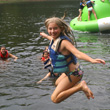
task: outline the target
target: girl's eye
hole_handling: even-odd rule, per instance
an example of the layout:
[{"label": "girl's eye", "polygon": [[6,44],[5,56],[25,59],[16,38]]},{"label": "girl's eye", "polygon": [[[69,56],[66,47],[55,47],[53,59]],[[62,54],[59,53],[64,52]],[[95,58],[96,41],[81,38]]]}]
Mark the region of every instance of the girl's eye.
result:
[{"label": "girl's eye", "polygon": [[54,29],[52,30],[57,30],[58,28],[59,27],[55,27],[53,28],[49,28],[47,29],[51,30]]},{"label": "girl's eye", "polygon": [[57,28],[58,27],[53,28],[56,30]]},{"label": "girl's eye", "polygon": [[50,30],[52,30],[52,28],[47,28]]}]

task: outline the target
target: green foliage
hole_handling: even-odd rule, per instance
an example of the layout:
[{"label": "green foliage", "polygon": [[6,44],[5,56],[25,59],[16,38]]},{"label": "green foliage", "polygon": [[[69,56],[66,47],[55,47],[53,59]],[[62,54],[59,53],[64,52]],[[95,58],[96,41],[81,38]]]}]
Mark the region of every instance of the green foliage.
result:
[{"label": "green foliage", "polygon": [[81,37],[80,37],[76,40],[82,42],[97,42],[97,37],[93,36],[89,36],[91,37],[87,36],[83,37],[85,36]]}]

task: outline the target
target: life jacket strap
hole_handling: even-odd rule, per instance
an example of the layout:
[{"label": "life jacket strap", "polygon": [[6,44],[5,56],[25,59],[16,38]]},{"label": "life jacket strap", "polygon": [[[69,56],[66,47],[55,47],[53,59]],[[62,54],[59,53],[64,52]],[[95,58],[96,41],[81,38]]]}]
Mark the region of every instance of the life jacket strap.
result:
[{"label": "life jacket strap", "polygon": [[46,64],[51,60],[49,59],[45,61],[44,64],[45,65]]}]

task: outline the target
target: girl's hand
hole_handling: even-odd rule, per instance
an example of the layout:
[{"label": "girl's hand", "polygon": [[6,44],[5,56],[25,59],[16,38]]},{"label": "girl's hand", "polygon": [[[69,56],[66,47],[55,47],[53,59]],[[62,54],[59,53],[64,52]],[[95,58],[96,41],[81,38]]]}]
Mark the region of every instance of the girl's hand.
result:
[{"label": "girl's hand", "polygon": [[47,40],[52,40],[52,37],[47,34],[43,32],[40,32],[40,35],[44,38],[49,39]]},{"label": "girl's hand", "polygon": [[41,80],[35,83],[39,84],[43,81]]},{"label": "girl's hand", "polygon": [[14,61],[17,61],[18,57],[15,57]]},{"label": "girl's hand", "polygon": [[42,32],[40,32],[40,35],[45,38],[49,37],[48,36],[46,33]]},{"label": "girl's hand", "polygon": [[94,63],[100,63],[105,64],[105,61],[101,59],[95,59],[91,62]]}]

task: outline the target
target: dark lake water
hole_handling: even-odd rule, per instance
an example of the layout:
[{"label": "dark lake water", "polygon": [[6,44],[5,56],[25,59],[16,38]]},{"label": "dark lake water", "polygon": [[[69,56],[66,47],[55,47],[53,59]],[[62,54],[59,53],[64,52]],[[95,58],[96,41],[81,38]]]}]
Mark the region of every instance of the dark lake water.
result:
[{"label": "dark lake water", "polygon": [[81,60],[79,61],[82,66],[85,73],[83,78],[88,84],[88,85],[93,92],[95,97],[95,99],[88,100],[83,92],[78,92],[59,104],[55,104],[51,102],[50,97],[55,88],[53,79],[49,78],[40,84],[34,83],[39,80],[46,75],[47,71],[43,69],[43,65],[40,61],[40,57],[44,48],[50,43],[47,40],[42,38],[39,34],[42,31],[46,31],[44,24],[45,19],[53,16],[62,17],[66,10],[66,16],[65,20],[68,24],[72,19],[78,15],[79,1],[55,1],[51,2],[31,2],[4,4],[0,4],[0,46],[2,45],[6,46],[8,51],[13,54],[20,58],[15,62],[11,59],[8,63],[0,61],[0,109],[3,110],[110,110],[110,33],[91,33],[73,32],[77,42],[77,48],[81,51],[85,53],[94,58],[101,58],[106,61],[106,65],[98,64],[93,64]]}]

